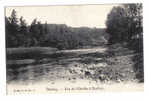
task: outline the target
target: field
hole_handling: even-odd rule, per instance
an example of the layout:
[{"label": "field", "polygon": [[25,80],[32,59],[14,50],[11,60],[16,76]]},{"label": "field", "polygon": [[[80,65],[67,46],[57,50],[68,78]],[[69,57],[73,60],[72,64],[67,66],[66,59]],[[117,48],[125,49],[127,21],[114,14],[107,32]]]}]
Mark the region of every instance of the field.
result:
[{"label": "field", "polygon": [[[47,84],[54,87],[57,83],[58,84],[65,86],[66,82],[68,82],[68,84],[72,84],[75,86],[81,86],[78,84],[84,84],[83,86],[99,85],[102,88],[106,90],[110,90],[112,86],[116,90],[120,90],[121,89],[117,88],[120,82],[123,86],[122,88],[129,86],[133,86],[133,88],[131,87],[128,89],[134,90],[138,89],[139,90],[143,90],[143,83],[139,83],[139,81],[136,76],[137,74],[134,69],[136,61],[132,61],[134,57],[139,55],[141,54],[135,53],[135,52],[124,47],[119,44],[120,45],[108,46],[104,46],[92,48],[83,49],[67,50],[59,50],[54,48],[42,47],[20,48],[7,48],[6,53],[7,51],[7,79],[8,87],[11,87],[13,85],[37,85],[41,83]],[[104,83],[107,86],[103,86]]]}]

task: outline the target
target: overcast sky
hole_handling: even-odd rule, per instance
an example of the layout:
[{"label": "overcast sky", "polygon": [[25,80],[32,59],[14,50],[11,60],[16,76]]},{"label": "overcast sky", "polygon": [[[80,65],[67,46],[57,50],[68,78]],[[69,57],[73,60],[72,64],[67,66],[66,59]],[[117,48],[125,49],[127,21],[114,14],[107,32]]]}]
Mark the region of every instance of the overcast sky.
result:
[{"label": "overcast sky", "polygon": [[109,13],[113,6],[117,6],[115,5],[84,5],[78,6],[75,5],[71,6],[37,6],[15,7],[7,7],[6,10],[6,15],[7,17],[11,15],[12,10],[14,9],[17,11],[17,15],[19,19],[21,15],[25,19],[27,23],[28,24],[29,24],[36,18],[43,23],[45,23],[46,20],[48,24],[52,23],[51,24],[55,23],[56,24],[65,24],[69,26],[76,27],[92,27],[103,28],[105,27],[105,23],[107,16],[108,12]]}]

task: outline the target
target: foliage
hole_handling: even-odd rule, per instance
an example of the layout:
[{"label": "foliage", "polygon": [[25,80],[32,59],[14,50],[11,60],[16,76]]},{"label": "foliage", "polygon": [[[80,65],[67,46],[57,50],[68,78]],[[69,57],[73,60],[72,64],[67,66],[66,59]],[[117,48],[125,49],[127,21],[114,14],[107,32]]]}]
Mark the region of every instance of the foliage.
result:
[{"label": "foliage", "polygon": [[7,47],[19,46],[18,45],[18,40],[17,42],[18,34],[18,28],[19,28],[18,24],[18,20],[16,16],[16,12],[17,11],[13,10],[11,16],[9,18],[5,18],[6,20],[6,40],[7,38],[6,43]]},{"label": "foliage", "polygon": [[107,31],[110,35],[110,37],[109,42],[112,43],[125,42],[129,42],[133,40],[133,39],[137,39],[142,37],[143,30],[142,21],[143,17],[142,19],[142,4],[125,4],[121,6],[114,7],[108,15],[108,18],[106,22],[107,30]]},{"label": "foliage", "polygon": [[[34,46],[45,47],[54,47],[60,49],[73,49],[80,48],[86,46],[92,46],[100,43],[101,44],[105,43],[103,39],[101,37],[105,36],[104,35],[105,33],[104,29],[100,29],[94,28],[93,29],[85,27],[77,28],[68,27],[67,25],[63,24],[48,24],[47,22],[43,24],[39,21],[36,19],[33,20],[31,24],[32,25],[27,25],[26,21],[22,17],[18,20],[15,9],[14,11],[13,9],[12,15],[9,17],[7,18],[6,16],[6,39],[7,43],[6,46],[9,47],[30,47]],[[101,36],[102,34],[103,36]]]}]

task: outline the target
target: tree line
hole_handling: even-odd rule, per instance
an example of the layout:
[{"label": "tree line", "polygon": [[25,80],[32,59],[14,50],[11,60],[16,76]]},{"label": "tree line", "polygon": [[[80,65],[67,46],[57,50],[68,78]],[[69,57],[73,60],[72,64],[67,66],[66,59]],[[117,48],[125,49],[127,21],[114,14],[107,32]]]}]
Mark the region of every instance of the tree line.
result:
[{"label": "tree line", "polygon": [[104,40],[100,38],[102,34],[106,33],[105,32],[105,29],[90,28],[86,27],[76,28],[70,27],[64,24],[48,24],[46,21],[44,24],[39,21],[36,19],[33,20],[31,24],[32,25],[28,25],[23,17],[17,18],[17,12],[14,10],[13,10],[10,17],[5,17],[6,29],[6,47],[24,47],[39,46],[44,47],[42,46],[49,47],[47,46],[54,47],[55,47],[59,49],[71,49],[80,48],[84,46],[89,46],[96,45],[96,40],[98,43],[98,40],[100,44],[104,43]]},{"label": "tree line", "polygon": [[28,25],[23,17],[17,18],[17,11],[13,10],[10,17],[5,17],[6,29],[6,47],[21,47],[42,46],[46,46],[55,47],[61,49],[71,49],[80,48],[84,46],[89,46],[102,44],[102,42],[104,42],[101,38],[101,37],[105,37],[107,31],[108,35],[109,33],[109,38],[108,42],[109,44],[120,43],[126,43],[129,45],[128,46],[141,51],[143,47],[143,23],[142,8],[142,4],[138,3],[136,4],[125,4],[118,6],[113,7],[109,14],[108,15],[106,23],[106,33],[104,28],[102,32],[102,30],[97,28],[86,28],[88,27],[74,28],[70,27],[64,24],[48,24],[46,21],[44,24],[39,21],[36,19],[34,19],[31,24],[32,25]]}]

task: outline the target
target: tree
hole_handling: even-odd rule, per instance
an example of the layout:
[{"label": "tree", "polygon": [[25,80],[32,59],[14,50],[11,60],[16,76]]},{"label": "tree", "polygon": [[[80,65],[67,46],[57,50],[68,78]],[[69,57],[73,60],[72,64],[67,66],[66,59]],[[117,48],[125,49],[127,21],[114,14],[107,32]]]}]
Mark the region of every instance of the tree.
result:
[{"label": "tree", "polygon": [[137,36],[142,36],[143,31],[143,27],[142,22],[143,22],[142,11],[142,4],[126,4],[128,5],[124,5],[124,8],[126,12],[126,15],[128,19],[129,34],[130,34],[129,38],[131,39],[136,37]]},{"label": "tree", "polygon": [[43,40],[44,42],[44,39],[45,31],[43,26],[39,20],[37,23],[38,33],[36,35],[38,36],[36,36],[39,43],[39,46]]},{"label": "tree", "polygon": [[30,28],[29,32],[30,30],[30,36],[32,41],[31,46],[37,46],[38,44],[39,33],[40,33],[38,28],[37,25],[37,19],[34,19],[31,24]]},{"label": "tree", "polygon": [[11,39],[10,26],[10,22],[8,18],[6,16],[5,19],[5,23],[6,35],[6,47],[11,47],[12,44],[9,43],[11,43]]},{"label": "tree", "polygon": [[110,35],[109,43],[110,41],[110,43],[125,42],[129,42],[136,38],[137,37],[143,36],[142,35],[142,27],[143,29],[142,22],[142,4],[124,4],[124,5],[116,7],[114,7],[108,15],[107,22],[106,20],[107,31]]},{"label": "tree", "polygon": [[13,10],[10,17],[6,18],[8,17],[5,18],[6,26],[6,39],[7,39],[6,43],[7,47],[14,47],[18,46],[18,33],[19,29],[18,20],[16,13],[16,12],[13,8]]},{"label": "tree", "polygon": [[29,39],[28,32],[29,34],[27,24],[25,20],[24,20],[22,16],[21,16],[19,20],[20,20],[19,32],[18,36],[19,34],[19,45],[22,46],[29,46],[28,44],[29,40],[28,42]]},{"label": "tree", "polygon": [[108,15],[106,24],[107,28],[107,33],[111,34],[110,35],[110,37],[109,42],[112,43],[121,42],[127,38],[126,36],[128,35],[126,35],[127,27],[126,29],[127,21],[126,17],[125,13],[126,15],[124,8],[123,8],[119,6],[120,7],[114,7]]}]

